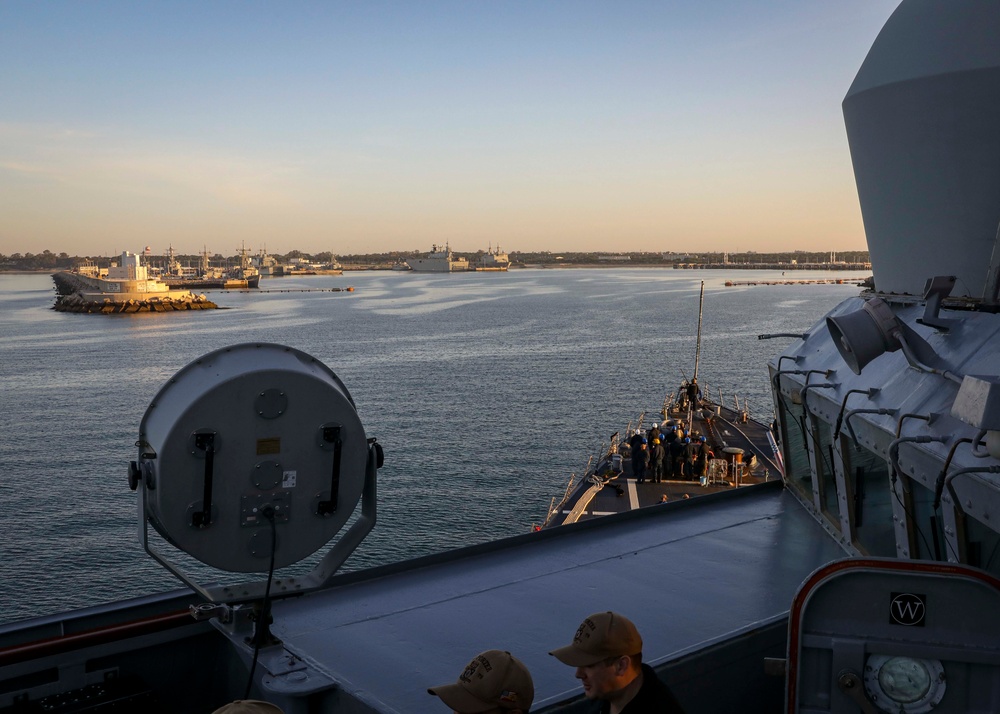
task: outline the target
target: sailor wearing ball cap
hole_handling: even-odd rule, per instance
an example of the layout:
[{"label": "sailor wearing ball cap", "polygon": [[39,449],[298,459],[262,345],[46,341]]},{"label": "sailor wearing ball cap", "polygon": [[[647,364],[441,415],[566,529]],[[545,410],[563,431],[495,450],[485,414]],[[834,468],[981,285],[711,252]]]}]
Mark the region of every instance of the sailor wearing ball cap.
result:
[{"label": "sailor wearing ball cap", "polygon": [[458,714],[528,713],[534,697],[534,689],[531,676],[524,664],[508,652],[499,650],[488,650],[476,656],[467,666],[456,683],[437,686],[428,689],[429,693],[437,696]]},{"label": "sailor wearing ball cap", "polygon": [[549,652],[562,662],[576,668],[575,677],[580,678],[586,698],[602,702],[596,711],[605,714],[682,714],[683,710],[670,690],[661,682],[652,668],[642,662],[642,640],[635,625],[622,615],[610,611],[594,614],[586,618],[577,630],[571,644]]}]

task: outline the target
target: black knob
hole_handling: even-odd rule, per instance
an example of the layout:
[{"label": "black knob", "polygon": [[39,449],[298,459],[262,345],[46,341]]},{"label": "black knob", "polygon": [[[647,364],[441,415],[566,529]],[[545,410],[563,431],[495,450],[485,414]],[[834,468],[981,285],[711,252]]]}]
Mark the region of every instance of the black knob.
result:
[{"label": "black knob", "polygon": [[141,477],[141,471],[137,461],[131,461],[129,465],[128,482],[130,490],[136,491]]}]

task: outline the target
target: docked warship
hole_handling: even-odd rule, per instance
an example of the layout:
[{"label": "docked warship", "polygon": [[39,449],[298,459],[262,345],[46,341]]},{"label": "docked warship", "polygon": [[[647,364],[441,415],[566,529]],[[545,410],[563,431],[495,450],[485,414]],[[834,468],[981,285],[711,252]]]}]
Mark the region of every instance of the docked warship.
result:
[{"label": "docked warship", "polygon": [[[0,712],[204,712],[246,695],[272,702],[288,713],[440,711],[426,687],[449,679],[472,653],[494,647],[509,649],[533,672],[536,712],[578,712],[589,708],[571,671],[546,654],[573,632],[583,614],[610,609],[628,613],[644,636],[643,656],[689,712],[1000,712],[1000,374],[1000,202],[1000,6],[971,0],[903,0],[875,41],[843,104],[875,283],[793,337],[768,365],[785,472],[782,481],[618,514],[350,574],[336,569],[375,525],[380,444],[364,431],[347,388],[327,367],[291,347],[240,344],[205,356],[165,383],[139,426],[128,482],[137,492],[141,538],[149,553],[187,585],[183,590],[15,623],[0,628]],[[183,555],[247,581],[223,585],[181,565]],[[317,549],[325,553],[308,573],[285,570]]]},{"label": "docked warship", "polygon": [[442,247],[434,244],[430,253],[425,256],[420,256],[408,259],[406,263],[413,272],[462,272],[470,270],[470,265],[468,259],[456,257],[448,244]]}]

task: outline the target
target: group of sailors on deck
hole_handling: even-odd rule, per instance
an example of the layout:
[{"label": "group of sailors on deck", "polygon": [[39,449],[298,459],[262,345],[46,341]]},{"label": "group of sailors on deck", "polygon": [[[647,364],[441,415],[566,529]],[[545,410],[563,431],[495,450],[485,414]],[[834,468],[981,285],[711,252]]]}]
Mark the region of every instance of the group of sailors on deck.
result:
[{"label": "group of sailors on deck", "polygon": [[669,478],[677,480],[697,480],[706,474],[709,460],[715,457],[704,435],[687,435],[681,425],[661,425],[654,423],[647,433],[637,428],[633,431],[628,443],[633,475],[637,483],[642,484],[648,479],[654,483],[660,483]]}]

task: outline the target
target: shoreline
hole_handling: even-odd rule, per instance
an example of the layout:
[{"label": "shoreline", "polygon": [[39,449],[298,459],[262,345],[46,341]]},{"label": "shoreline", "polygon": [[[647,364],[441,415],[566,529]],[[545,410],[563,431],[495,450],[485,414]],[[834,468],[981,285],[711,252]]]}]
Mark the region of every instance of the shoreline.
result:
[{"label": "shoreline", "polygon": [[[871,266],[859,267],[859,264],[833,264],[825,265],[819,264],[785,265],[777,266],[770,264],[759,265],[755,264],[670,264],[666,265],[646,264],[570,263],[531,263],[527,264],[510,264],[509,271],[530,269],[543,270],[594,269],[673,270],[744,270],[793,271],[818,271],[825,272],[872,271]],[[353,265],[343,264],[343,272],[372,271],[387,271],[392,269],[381,265]],[[425,272],[426,271],[393,271],[402,273]],[[477,271],[453,271],[460,273]]]},{"label": "shoreline", "polygon": [[[793,271],[797,272],[806,271],[835,272],[860,271],[872,272],[871,266],[861,267],[857,264],[799,264],[795,265],[753,264],[670,264],[666,265],[648,264],[568,263],[529,263],[527,264],[512,264],[508,270],[566,270],[581,269],[586,270],[605,269],[652,270],[683,270],[687,271],[710,270],[730,270],[739,271],[756,270],[780,272]],[[408,273],[424,271],[393,271],[389,265],[345,265],[339,271],[313,271],[309,273],[293,274],[277,276],[264,276],[266,280],[287,277],[300,277],[312,275],[337,275],[349,272],[374,271]],[[0,268],[0,275],[51,275],[68,270],[62,269],[57,270],[47,269],[39,270],[9,269]],[[475,271],[455,271],[459,272],[477,272]]]}]

